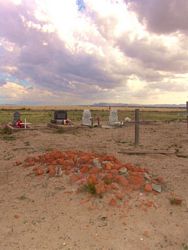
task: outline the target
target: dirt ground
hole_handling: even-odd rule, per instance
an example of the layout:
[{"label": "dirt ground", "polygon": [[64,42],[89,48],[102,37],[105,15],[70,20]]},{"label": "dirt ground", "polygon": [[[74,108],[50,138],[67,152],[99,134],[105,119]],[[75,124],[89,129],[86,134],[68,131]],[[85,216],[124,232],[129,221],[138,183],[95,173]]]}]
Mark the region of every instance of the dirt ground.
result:
[{"label": "dirt ground", "polygon": [[[156,125],[142,125],[141,132],[140,145],[135,148],[134,143],[134,125],[122,128],[109,129],[99,128],[82,128],[60,134],[43,125],[39,126],[35,130],[20,131],[14,134],[16,139],[11,141],[0,138],[0,250],[41,250],[45,249],[52,250],[152,250],[164,249],[169,250],[188,250],[188,135],[185,123],[163,123]],[[52,149],[65,150],[80,150],[88,152],[105,153],[113,155],[123,162],[130,162],[138,166],[147,167],[152,174],[162,176],[165,181],[165,186],[160,194],[137,192],[131,192],[127,206],[116,207],[110,206],[99,199],[88,199],[87,194],[77,193],[74,185],[70,184],[65,176],[58,177],[38,176],[31,175],[32,169],[14,165],[16,161],[23,161],[26,157],[44,153]],[[174,193],[184,199],[181,205],[170,205],[169,198]],[[131,155],[118,153],[126,150],[139,151],[147,151],[151,154],[141,155]],[[143,207],[138,204],[143,201],[152,200],[155,206],[151,207]],[[176,152],[179,156],[175,154],[152,154],[151,151],[159,151]]]}]

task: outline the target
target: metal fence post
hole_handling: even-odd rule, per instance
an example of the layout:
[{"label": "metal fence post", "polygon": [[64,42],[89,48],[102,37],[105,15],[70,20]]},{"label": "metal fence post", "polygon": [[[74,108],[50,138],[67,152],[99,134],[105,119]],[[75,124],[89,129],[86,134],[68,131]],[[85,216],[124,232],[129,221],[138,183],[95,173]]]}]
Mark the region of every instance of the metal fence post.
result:
[{"label": "metal fence post", "polygon": [[139,109],[135,109],[135,145],[138,145],[139,143]]}]

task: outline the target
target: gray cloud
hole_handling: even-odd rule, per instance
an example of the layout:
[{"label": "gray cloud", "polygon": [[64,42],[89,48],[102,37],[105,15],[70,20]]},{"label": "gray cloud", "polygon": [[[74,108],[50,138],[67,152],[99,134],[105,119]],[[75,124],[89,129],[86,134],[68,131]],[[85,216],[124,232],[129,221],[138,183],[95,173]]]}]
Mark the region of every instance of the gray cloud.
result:
[{"label": "gray cloud", "polygon": [[141,22],[146,24],[149,30],[153,32],[160,33],[170,33],[178,31],[184,32],[188,32],[188,24],[187,20],[188,14],[188,1],[186,0],[141,0],[143,1],[137,0],[124,0],[127,2],[130,9],[136,11]]},{"label": "gray cloud", "polygon": [[180,84],[176,83],[173,81],[167,81],[169,82],[153,83],[149,85],[148,84],[148,88],[158,90],[167,91],[167,93],[170,89],[171,92],[179,92],[188,91],[188,86],[185,84]]},{"label": "gray cloud", "polygon": [[[33,14],[36,7],[34,1],[24,0],[22,4],[17,6],[8,1],[0,1],[0,53],[3,55],[0,58],[0,70],[10,76],[11,81],[19,83],[19,80],[29,81],[29,90],[34,92],[38,88],[48,90],[53,94],[53,98],[66,92],[66,96],[80,100],[99,100],[113,98],[116,93],[118,96],[118,87],[122,87],[122,91],[129,91],[129,95],[136,96],[139,98],[146,96],[146,92],[150,93],[154,90],[160,90],[185,91],[186,86],[182,87],[173,82],[165,83],[164,79],[169,77],[174,78],[176,73],[181,73],[183,74],[188,72],[188,45],[186,35],[182,36],[182,41],[177,51],[173,51],[168,48],[159,40],[145,38],[141,39],[135,38],[131,40],[128,32],[118,38],[114,36],[113,32],[117,24],[117,20],[114,16],[107,18],[102,17],[97,13],[91,11],[85,14],[95,26],[97,31],[95,36],[88,32],[86,39],[89,45],[98,45],[104,55],[100,56],[96,48],[96,53],[87,53],[83,47],[75,52],[71,52],[66,46],[65,42],[54,32],[44,32],[44,26],[48,24],[37,20]],[[139,12],[140,18],[145,22],[147,18],[147,25],[153,31],[158,32],[171,32],[170,25],[165,24],[165,28],[160,27],[160,22],[158,31],[152,20],[149,19],[149,12],[152,7],[146,0],[143,0],[143,7],[139,2],[132,0],[130,7]],[[127,81],[138,79],[148,86],[144,90],[135,92],[127,88]],[[5,77],[0,73],[0,86],[6,83]],[[183,30],[177,21],[173,31],[179,30]],[[141,8],[146,8],[145,3],[148,3],[148,17]],[[152,3],[157,6],[157,2],[151,0]],[[17,67],[11,71],[11,67]]]},{"label": "gray cloud", "polygon": [[[145,39],[134,39],[136,40],[129,42],[131,41],[127,38],[126,40],[124,36],[119,39],[118,43],[117,43],[122,52],[127,56],[135,60],[137,64],[142,64],[144,68],[150,69],[151,74],[151,70],[175,73],[187,73],[188,71],[188,59],[187,46],[183,47],[179,50],[174,51],[164,46],[160,40],[156,41],[149,41]],[[153,72],[153,74],[154,80],[157,75],[158,74]]]}]

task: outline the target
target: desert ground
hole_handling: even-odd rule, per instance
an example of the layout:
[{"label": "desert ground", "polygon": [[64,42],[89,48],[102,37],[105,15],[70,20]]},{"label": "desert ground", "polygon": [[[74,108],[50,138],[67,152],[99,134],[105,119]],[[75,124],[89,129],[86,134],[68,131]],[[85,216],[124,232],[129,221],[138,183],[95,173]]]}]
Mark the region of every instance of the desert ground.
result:
[{"label": "desert ground", "polygon": [[[65,131],[61,133],[57,129],[49,128],[44,124],[33,125],[34,130],[22,130],[13,134],[0,136],[0,250],[58,250],[62,249],[69,250],[156,250],[160,249],[171,250],[188,250],[188,134],[186,123],[180,122],[160,122],[156,124],[141,125],[140,132],[140,146],[134,147],[134,123],[120,128],[105,129],[101,128],[79,128]],[[139,190],[131,191],[123,204],[111,205],[106,202],[110,197],[100,198],[86,192],[78,192],[77,187],[74,182],[70,182],[67,175],[63,174],[57,177],[51,177],[46,174],[37,176],[33,172],[31,167],[24,167],[22,163],[28,157],[44,154],[53,150],[65,151],[72,150],[112,155],[124,163],[130,163],[142,168],[147,168],[150,174],[154,176],[159,176],[163,178],[162,193]],[[181,204],[172,204],[171,197],[177,197],[181,200]],[[139,152],[146,152],[140,155]]]}]

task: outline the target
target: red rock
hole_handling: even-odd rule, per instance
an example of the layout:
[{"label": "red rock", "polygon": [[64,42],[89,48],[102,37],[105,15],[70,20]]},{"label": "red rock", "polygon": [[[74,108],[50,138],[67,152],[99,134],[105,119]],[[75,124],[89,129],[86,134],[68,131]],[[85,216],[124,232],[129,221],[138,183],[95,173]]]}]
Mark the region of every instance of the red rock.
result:
[{"label": "red rock", "polygon": [[72,174],[70,177],[70,182],[73,183],[78,182],[76,181],[80,180],[80,176],[78,175]]},{"label": "red rock", "polygon": [[116,163],[113,165],[113,169],[118,171],[118,170],[122,168],[122,164],[118,163],[120,164]]},{"label": "red rock", "polygon": [[118,205],[117,204],[117,201],[113,198],[109,201],[109,205],[114,206]]},{"label": "red rock", "polygon": [[99,183],[95,185],[96,191],[97,194],[101,194],[105,192],[106,192],[105,184],[102,182]]},{"label": "red rock", "polygon": [[118,183],[123,186],[125,187],[129,185],[129,181],[123,176],[121,175],[117,175],[115,178],[115,179],[117,182]]},{"label": "red rock", "polygon": [[94,185],[98,183],[97,178],[95,174],[90,174],[87,179],[88,184],[94,184]]},{"label": "red rock", "polygon": [[124,194],[119,192],[118,191],[115,195],[117,199],[122,200],[124,198]]},{"label": "red rock", "polygon": [[87,173],[89,171],[89,167],[87,165],[83,165],[80,170],[81,173]]},{"label": "red rock", "polygon": [[113,163],[109,162],[107,163],[105,163],[104,168],[107,170],[111,170],[113,167]]},{"label": "red rock", "polygon": [[111,189],[116,190],[120,189],[119,188],[119,185],[117,183],[113,182],[110,184],[111,188]]},{"label": "red rock", "polygon": [[65,160],[62,158],[61,158],[57,160],[57,164],[60,165],[64,165]]},{"label": "red rock", "polygon": [[118,169],[113,169],[112,168],[111,173],[113,176],[118,175],[119,171],[118,173]]},{"label": "red rock", "polygon": [[148,183],[148,184],[145,185],[144,190],[146,192],[152,192],[152,185]]},{"label": "red rock", "polygon": [[37,169],[36,167],[35,174],[35,175],[40,176],[38,175],[43,175],[44,174],[44,170],[42,168],[38,167]]},{"label": "red rock", "polygon": [[143,187],[144,185],[144,177],[139,175],[131,175],[130,177],[129,175],[129,179],[128,177],[130,183],[132,184],[133,189],[137,190]]},{"label": "red rock", "polygon": [[21,165],[23,163],[20,161],[16,161],[15,164],[17,166]]},{"label": "red rock", "polygon": [[100,169],[96,167],[92,167],[89,172],[91,174],[98,174],[100,171]]},{"label": "red rock", "polygon": [[48,168],[47,173],[50,175],[48,176],[54,177],[56,174],[56,169],[54,165],[50,165]]}]

